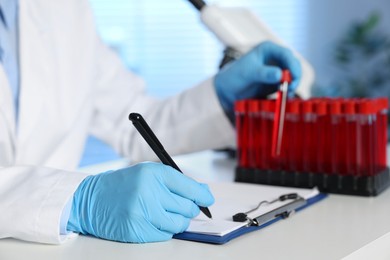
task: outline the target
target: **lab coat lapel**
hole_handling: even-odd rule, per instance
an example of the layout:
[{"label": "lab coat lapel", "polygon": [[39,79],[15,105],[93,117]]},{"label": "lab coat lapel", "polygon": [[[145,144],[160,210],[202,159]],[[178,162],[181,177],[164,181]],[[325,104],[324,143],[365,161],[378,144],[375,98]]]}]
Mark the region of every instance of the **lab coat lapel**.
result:
[{"label": "lab coat lapel", "polygon": [[0,99],[0,109],[7,122],[7,127],[13,134],[14,136],[15,126],[15,113],[14,108],[13,99],[10,87],[3,65],[1,63],[0,68],[0,94],[1,92]]},{"label": "lab coat lapel", "polygon": [[9,84],[6,74],[2,65],[0,65],[0,121],[0,155],[1,153],[0,164],[1,166],[12,164],[14,159],[15,147],[15,114],[13,100],[12,95]]},{"label": "lab coat lapel", "polygon": [[49,86],[54,83],[53,79],[55,71],[52,71],[53,65],[52,49],[48,35],[50,21],[44,21],[45,17],[41,17],[39,9],[45,8],[45,1],[38,1],[20,0],[19,5],[19,31],[20,75],[20,99],[18,131],[18,143],[23,144],[29,141],[32,132],[37,130],[42,119],[42,111],[44,107],[43,103]]}]

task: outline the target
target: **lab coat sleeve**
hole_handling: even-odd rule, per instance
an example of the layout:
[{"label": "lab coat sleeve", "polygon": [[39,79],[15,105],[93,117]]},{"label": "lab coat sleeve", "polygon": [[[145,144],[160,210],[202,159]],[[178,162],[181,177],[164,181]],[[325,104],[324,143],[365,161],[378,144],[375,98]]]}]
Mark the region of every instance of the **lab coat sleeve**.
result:
[{"label": "lab coat sleeve", "polygon": [[27,241],[54,244],[59,244],[76,234],[60,235],[60,224],[62,212],[66,205],[72,197],[79,184],[86,176],[86,174],[75,172],[71,172],[48,168],[28,166],[16,166],[0,168],[0,238],[6,238],[10,237]]},{"label": "lab coat sleeve", "polygon": [[94,42],[96,50],[96,76],[95,81],[96,89],[94,98],[95,102],[95,110],[92,122],[91,133],[114,147],[117,152],[129,158],[134,162],[146,160],[155,160],[156,158],[153,152],[132,125],[128,118],[129,113],[134,112],[141,113],[149,124],[168,152],[173,155],[193,152],[206,149],[223,148],[234,146],[235,142],[234,128],[221,107],[213,84],[213,78],[208,79],[196,86],[186,90],[180,94],[163,100],[156,99],[146,94],[145,85],[142,79],[133,73],[127,70],[115,53],[103,44],[97,36]]}]

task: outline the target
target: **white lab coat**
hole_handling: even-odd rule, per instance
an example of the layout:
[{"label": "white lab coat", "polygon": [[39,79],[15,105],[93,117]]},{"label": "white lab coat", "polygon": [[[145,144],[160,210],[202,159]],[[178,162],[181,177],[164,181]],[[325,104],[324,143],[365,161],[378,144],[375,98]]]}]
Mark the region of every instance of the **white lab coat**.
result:
[{"label": "white lab coat", "polygon": [[60,218],[65,205],[71,198],[75,190],[86,175],[76,171],[87,134],[93,134],[113,146],[116,151],[134,161],[154,159],[153,153],[128,120],[128,114],[133,111],[142,113],[170,153],[176,154],[211,148],[216,148],[234,144],[234,130],[222,111],[215,94],[211,79],[179,95],[163,101],[156,100],[146,95],[143,81],[134,74],[126,70],[116,55],[100,41],[96,33],[92,14],[87,0],[19,0],[20,36],[20,66],[21,84],[19,118],[18,127],[16,127],[12,97],[4,70],[0,66],[0,238],[12,237],[29,241],[48,243],[59,243],[66,238],[59,235]]}]

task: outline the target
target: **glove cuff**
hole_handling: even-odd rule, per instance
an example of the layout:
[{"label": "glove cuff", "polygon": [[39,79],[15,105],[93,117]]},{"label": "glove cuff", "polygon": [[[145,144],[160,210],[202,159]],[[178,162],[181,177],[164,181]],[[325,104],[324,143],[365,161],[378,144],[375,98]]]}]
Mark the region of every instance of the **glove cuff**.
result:
[{"label": "glove cuff", "polygon": [[81,182],[79,186],[75,192],[73,196],[72,202],[72,206],[70,212],[69,219],[67,225],[67,231],[70,231],[78,233],[87,234],[88,232],[84,229],[82,223],[83,219],[88,219],[88,217],[84,216],[82,208],[83,208],[83,201],[84,201],[83,197],[86,193],[87,187],[93,176],[88,176]]},{"label": "glove cuff", "polygon": [[218,99],[223,110],[229,119],[233,124],[234,126],[234,111],[233,107],[234,105],[229,99],[226,95],[227,94],[222,85],[224,85],[223,84],[220,79],[220,75],[218,73],[214,78],[214,85],[215,91],[217,95]]}]

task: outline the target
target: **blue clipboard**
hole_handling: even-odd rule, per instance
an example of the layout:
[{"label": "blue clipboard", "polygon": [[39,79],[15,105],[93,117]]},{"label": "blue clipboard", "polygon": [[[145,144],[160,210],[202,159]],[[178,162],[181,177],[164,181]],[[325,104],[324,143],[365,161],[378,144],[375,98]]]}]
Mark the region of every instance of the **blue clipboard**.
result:
[{"label": "blue clipboard", "polygon": [[[199,242],[207,243],[212,244],[217,244],[219,245],[224,244],[238,237],[243,235],[266,227],[278,221],[283,219],[287,215],[276,214],[276,216],[272,216],[269,220],[262,224],[258,226],[245,226],[235,230],[223,236],[220,236],[204,234],[188,232],[186,232],[174,235],[173,238],[183,240]],[[328,196],[324,193],[320,193],[312,198],[307,199],[305,204],[295,209],[297,212],[302,210],[322,200]]]}]

